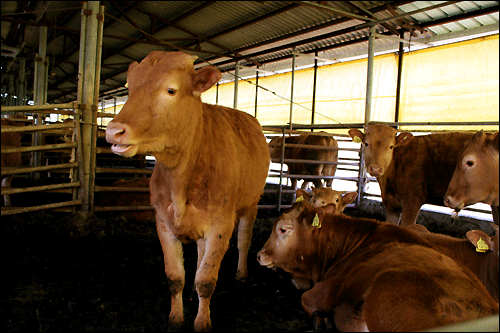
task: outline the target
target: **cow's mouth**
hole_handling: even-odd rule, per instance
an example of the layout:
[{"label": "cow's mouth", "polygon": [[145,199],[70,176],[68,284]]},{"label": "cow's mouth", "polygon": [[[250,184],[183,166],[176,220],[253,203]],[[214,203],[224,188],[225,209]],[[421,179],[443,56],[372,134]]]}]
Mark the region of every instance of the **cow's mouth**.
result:
[{"label": "cow's mouth", "polygon": [[268,268],[275,270],[276,270],[276,268],[274,264],[275,263],[270,262],[272,263],[265,264],[259,261],[260,265],[265,267]]},{"label": "cow's mouth", "polygon": [[138,147],[139,146],[135,145],[114,144],[113,144],[111,148],[112,152],[119,155],[126,157],[130,157],[134,156],[137,152],[138,151]]}]

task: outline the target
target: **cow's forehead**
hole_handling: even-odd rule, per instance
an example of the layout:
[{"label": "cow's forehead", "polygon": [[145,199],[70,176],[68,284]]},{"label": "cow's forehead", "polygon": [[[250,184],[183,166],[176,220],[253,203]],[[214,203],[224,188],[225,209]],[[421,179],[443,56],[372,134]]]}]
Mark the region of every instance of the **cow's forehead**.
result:
[{"label": "cow's forehead", "polygon": [[140,85],[145,82],[154,81],[158,79],[158,77],[168,73],[174,70],[184,70],[188,73],[194,70],[193,63],[196,57],[182,52],[166,52],[157,51],[152,52],[128,73],[128,80]]},{"label": "cow's forehead", "polygon": [[372,138],[373,139],[384,140],[388,140],[396,138],[397,130],[391,127],[382,125],[370,125],[365,128],[365,135]]}]

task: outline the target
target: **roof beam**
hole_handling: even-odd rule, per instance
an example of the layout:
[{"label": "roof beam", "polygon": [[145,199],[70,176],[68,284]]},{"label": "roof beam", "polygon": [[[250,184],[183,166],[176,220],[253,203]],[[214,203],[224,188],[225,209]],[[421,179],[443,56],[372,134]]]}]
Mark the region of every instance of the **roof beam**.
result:
[{"label": "roof beam", "polygon": [[340,16],[346,17],[363,21],[377,21],[377,19],[374,19],[370,17],[363,16],[349,12],[337,9],[327,5],[324,5],[317,3],[309,1],[292,1],[295,3],[305,6],[321,9],[336,13]]}]

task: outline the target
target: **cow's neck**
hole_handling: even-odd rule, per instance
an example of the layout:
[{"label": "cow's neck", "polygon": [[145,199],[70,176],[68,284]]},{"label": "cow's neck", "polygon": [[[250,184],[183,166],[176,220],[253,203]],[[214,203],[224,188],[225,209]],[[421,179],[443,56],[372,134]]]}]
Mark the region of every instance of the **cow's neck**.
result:
[{"label": "cow's neck", "polygon": [[196,124],[190,126],[189,130],[183,132],[182,139],[176,142],[175,149],[165,149],[164,151],[154,154],[159,174],[161,178],[168,178],[170,196],[172,200],[172,204],[168,209],[173,210],[174,216],[174,223],[180,222],[186,212],[187,192],[188,184],[191,178],[190,176],[191,172],[195,166],[196,159],[200,151],[201,144],[204,139],[202,134],[203,132],[203,124],[201,121]]},{"label": "cow's neck", "polygon": [[[344,221],[343,223],[324,223],[321,232],[323,236],[322,239],[317,239],[316,242],[325,245],[317,250],[320,252],[325,249],[328,253],[321,253],[316,257],[324,259],[324,268],[328,268],[328,272],[335,271],[337,266],[342,266],[344,261],[345,260],[357,254],[359,249],[363,249],[363,245],[365,241],[369,237],[379,224],[378,222],[368,221],[363,221],[359,222],[353,220],[346,224],[345,223],[346,220],[338,217],[334,217],[334,220]],[[335,244],[334,251],[331,246],[326,246],[326,244]]]},{"label": "cow's neck", "polygon": [[390,181],[391,179],[395,179],[395,165],[394,156],[393,159],[387,168],[382,176],[376,177],[377,181],[379,184],[381,191],[381,196],[384,198],[392,185]]}]

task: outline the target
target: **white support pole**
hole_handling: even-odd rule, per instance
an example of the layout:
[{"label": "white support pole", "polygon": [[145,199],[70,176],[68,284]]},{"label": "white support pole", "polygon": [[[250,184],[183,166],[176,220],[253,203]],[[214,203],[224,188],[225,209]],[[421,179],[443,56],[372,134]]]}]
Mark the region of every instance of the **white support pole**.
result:
[{"label": "white support pole", "polygon": [[[365,115],[364,124],[367,126],[371,119],[372,93],[373,84],[374,62],[374,55],[375,29],[375,25],[370,27],[370,32],[368,50],[367,78],[366,98],[365,105]],[[362,143],[361,147],[360,160],[359,172],[358,185],[358,190],[357,205],[359,208],[363,196],[365,191],[367,181],[367,175],[365,166],[364,155],[364,146]]]},{"label": "white support pole", "polygon": [[[46,56],[47,30],[47,26],[41,26],[39,30],[39,51],[35,56],[35,66],[34,89],[34,103],[37,105],[42,105],[46,104],[47,97],[48,63]],[[32,157],[33,161],[32,164],[33,167],[40,167],[42,154],[38,151],[32,153]],[[39,146],[43,144],[43,133],[36,132],[33,137],[33,146]],[[34,117],[34,125],[42,125],[44,122],[45,114],[37,113]],[[33,174],[34,179],[39,179],[41,175],[39,171]]]},{"label": "white support pole", "polygon": [[25,58],[21,58],[20,61],[20,65],[18,82],[17,93],[17,100],[16,104],[17,106],[21,106],[26,105],[26,99],[27,101],[26,92],[26,82],[25,65],[26,61]]},{"label": "white support pole", "polygon": [[295,51],[295,47],[292,52],[292,64],[291,81],[291,85],[290,104],[289,123],[289,129],[292,129],[292,123],[293,107],[294,87],[295,66],[296,58]]},{"label": "white support pole", "polygon": [[370,26],[370,32],[368,50],[367,80],[366,97],[365,104],[365,119],[364,121],[365,125],[369,123],[371,119],[372,92],[373,82],[374,55],[375,26]]},{"label": "white support pole", "polygon": [[235,66],[235,74],[234,89],[233,108],[236,109],[237,109],[238,103],[238,91],[239,73],[239,63],[240,62],[236,61]]},{"label": "white support pole", "polygon": [[84,214],[92,212],[94,182],[96,134],[97,128],[97,117],[101,59],[102,41],[104,14],[104,6],[100,6],[100,1],[89,1],[84,3],[81,14],[81,35],[80,42],[78,95],[78,104],[83,106],[81,117],[81,136],[82,146],[83,168],[80,172],[82,186],[80,192],[80,197],[82,201],[80,212]]}]

